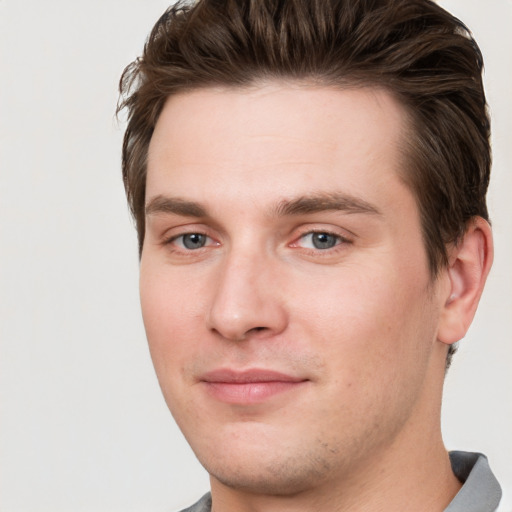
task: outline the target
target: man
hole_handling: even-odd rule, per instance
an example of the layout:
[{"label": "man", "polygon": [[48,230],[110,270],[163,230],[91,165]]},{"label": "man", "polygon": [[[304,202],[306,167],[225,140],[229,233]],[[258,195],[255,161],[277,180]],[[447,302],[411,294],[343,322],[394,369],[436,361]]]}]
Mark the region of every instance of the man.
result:
[{"label": "man", "polygon": [[151,354],[166,402],[196,455],[210,474],[211,492],[189,511],[495,511],[502,493],[483,455],[446,452],[440,432],[440,408],[444,375],[457,341],[466,335],[493,259],[492,239],[485,200],[490,168],[489,124],[481,78],[482,61],[479,49],[461,23],[429,0],[202,0],[170,8],[153,28],[142,57],[127,68],[120,84],[129,117],[123,150],[123,170],[128,199],[137,224],[141,261],[141,303]]}]

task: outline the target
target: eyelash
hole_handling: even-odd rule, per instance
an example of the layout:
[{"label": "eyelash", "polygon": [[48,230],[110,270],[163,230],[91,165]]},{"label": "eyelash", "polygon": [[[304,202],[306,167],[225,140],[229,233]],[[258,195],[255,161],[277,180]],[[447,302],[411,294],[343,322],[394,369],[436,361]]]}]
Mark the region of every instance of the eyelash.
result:
[{"label": "eyelash", "polygon": [[[170,237],[163,240],[163,245],[168,246],[173,245],[177,240],[182,239],[183,246],[183,238],[187,236],[196,235],[202,236],[208,239],[213,240],[210,236],[205,233],[201,231],[191,231],[189,232],[181,233],[177,235],[173,235]],[[186,252],[195,252],[201,249],[205,248],[205,245],[196,249],[188,249],[185,247],[178,247],[178,250]],[[219,245],[218,243],[214,245]]]},{"label": "eyelash", "polygon": [[[333,231],[318,229],[314,229],[303,232],[287,246],[301,249],[308,254],[317,256],[327,256],[344,249],[346,245],[352,243],[351,240]],[[215,240],[203,231],[197,230],[173,235],[163,240],[163,246],[171,246],[173,252],[185,254],[199,253],[211,246],[217,246],[221,244]],[[299,245],[307,236],[312,237],[316,234],[323,235],[336,238],[333,247],[319,248],[303,247]],[[184,237],[193,235],[198,235],[206,238],[210,243],[206,242],[205,245],[195,248],[188,248],[184,246]],[[176,245],[176,242],[181,239],[181,246]],[[211,245],[211,241],[215,242]]]},{"label": "eyelash", "polygon": [[326,256],[343,249],[346,244],[350,244],[351,240],[338,233],[323,229],[313,229],[315,230],[310,230],[303,233],[292,242],[291,247],[300,247],[299,242],[309,236],[312,237],[316,234],[321,235],[325,235],[335,238],[335,243],[332,247],[322,248],[324,249],[316,248],[312,248],[302,247],[302,249],[316,255]]}]

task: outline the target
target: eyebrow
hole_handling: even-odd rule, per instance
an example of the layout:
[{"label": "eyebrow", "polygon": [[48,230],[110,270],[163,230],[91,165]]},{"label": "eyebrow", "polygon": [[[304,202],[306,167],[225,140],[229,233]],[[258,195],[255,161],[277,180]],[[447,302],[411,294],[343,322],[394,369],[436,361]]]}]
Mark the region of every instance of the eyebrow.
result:
[{"label": "eyebrow", "polygon": [[299,197],[295,199],[280,201],[275,209],[275,216],[299,215],[310,214],[325,211],[340,211],[348,213],[359,213],[381,215],[380,211],[377,207],[362,199],[343,193],[314,193],[309,195]]},{"label": "eyebrow", "polygon": [[[281,200],[271,211],[271,215],[277,217],[304,215],[327,211],[341,211],[347,213],[357,213],[381,215],[380,209],[363,199],[342,193],[325,193],[315,193],[288,200]],[[200,218],[209,216],[207,209],[200,204],[196,202],[177,197],[172,197],[157,195],[150,200],[145,207],[146,216],[158,214],[173,214],[183,216]]]},{"label": "eyebrow", "polygon": [[199,204],[195,202],[176,197],[170,197],[159,195],[152,198],[145,207],[145,216],[159,214],[171,214],[194,217],[207,217],[208,214],[205,208]]}]

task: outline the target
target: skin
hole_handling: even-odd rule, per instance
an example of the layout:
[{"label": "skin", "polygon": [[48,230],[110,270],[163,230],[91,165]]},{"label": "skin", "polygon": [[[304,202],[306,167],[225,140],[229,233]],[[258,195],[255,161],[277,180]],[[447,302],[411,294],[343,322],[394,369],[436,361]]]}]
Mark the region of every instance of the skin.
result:
[{"label": "skin", "polygon": [[[208,88],[174,96],[167,101],[154,132],[148,153],[146,236],[142,252],[140,284],[143,315],[152,358],[166,402],[195,453],[210,474],[214,511],[373,510],[443,510],[461,487],[451,470],[440,432],[440,406],[447,345],[462,337],[472,318],[491,260],[492,248],[488,224],[477,218],[459,246],[451,249],[450,264],[434,282],[430,276],[415,197],[398,176],[405,163],[399,144],[408,125],[403,107],[387,92],[375,89],[336,89],[289,83],[268,83],[241,90]],[[249,370],[280,372],[281,377],[254,377],[243,383],[212,382],[210,376],[220,369],[245,380]]]}]

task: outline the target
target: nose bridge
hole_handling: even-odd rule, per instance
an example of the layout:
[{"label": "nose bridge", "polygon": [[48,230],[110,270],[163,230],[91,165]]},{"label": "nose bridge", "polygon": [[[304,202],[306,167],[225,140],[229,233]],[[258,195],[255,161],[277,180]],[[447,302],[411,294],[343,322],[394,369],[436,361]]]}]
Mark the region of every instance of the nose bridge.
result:
[{"label": "nose bridge", "polygon": [[277,286],[276,262],[260,248],[250,247],[233,247],[226,256],[217,276],[216,286],[209,313],[208,323],[210,328],[226,339],[241,340],[250,334],[263,331],[267,334],[282,332],[286,324],[286,316]]}]

